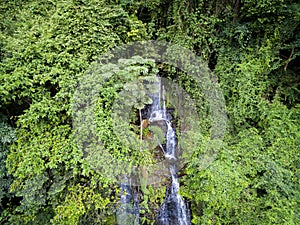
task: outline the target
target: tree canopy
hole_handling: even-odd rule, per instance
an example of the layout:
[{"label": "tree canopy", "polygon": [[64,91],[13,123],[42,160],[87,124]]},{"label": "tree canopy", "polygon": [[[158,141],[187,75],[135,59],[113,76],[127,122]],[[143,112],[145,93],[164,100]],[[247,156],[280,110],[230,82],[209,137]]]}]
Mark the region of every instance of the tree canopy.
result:
[{"label": "tree canopy", "polygon": [[[116,224],[115,214],[120,196],[118,184],[88,165],[84,151],[77,145],[73,125],[74,105],[74,94],[78,87],[78,83],[93,62],[99,60],[99,56],[118,46],[138,41],[159,40],[177,44],[190,50],[205,62],[214,75],[211,79],[220,86],[225,100],[228,122],[222,145],[210,166],[204,169],[198,169],[204,148],[198,146],[182,170],[180,178],[181,195],[188,201],[191,211],[193,224],[300,224],[300,27],[300,3],[295,0],[185,0],[181,1],[159,0],[144,1],[138,0],[26,0],[2,0],[0,7],[0,118],[0,220],[2,224]],[[148,155],[131,153],[113,133],[113,124],[110,117],[114,101],[125,83],[138,77],[148,78],[158,71],[164,77],[180,84],[191,97],[197,101],[196,107],[200,116],[202,133],[194,138],[204,143],[209,141],[210,120],[204,116],[209,112],[201,90],[194,85],[195,81],[186,73],[169,65],[136,59],[123,62],[123,66],[103,86],[97,99],[97,129],[102,142],[121,158],[128,155],[139,162],[146,164]],[[142,184],[140,202],[142,209],[141,224],[154,224],[155,213],[163,201],[166,187]],[[135,95],[141,96],[142,90],[133,85],[127,87]],[[132,129],[139,135],[139,124],[133,120]],[[148,104],[147,99],[141,99],[142,106]],[[115,68],[112,64],[108,71]]]}]

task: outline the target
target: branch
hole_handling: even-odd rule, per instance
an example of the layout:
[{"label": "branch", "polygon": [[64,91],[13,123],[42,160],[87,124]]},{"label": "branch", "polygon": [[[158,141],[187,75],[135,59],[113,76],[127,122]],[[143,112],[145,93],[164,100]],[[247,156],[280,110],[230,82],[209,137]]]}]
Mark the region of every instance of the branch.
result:
[{"label": "branch", "polygon": [[[143,123],[142,118],[141,109],[139,109],[139,113],[140,125],[140,141],[142,144],[143,134],[143,125],[142,127]],[[141,146],[140,149],[141,151]]]},{"label": "branch", "polygon": [[236,22],[237,18],[239,14],[240,8],[240,0],[236,0],[235,5],[234,3],[233,16],[232,24],[234,25]]},{"label": "branch", "polygon": [[286,64],[284,68],[284,70],[285,72],[287,68],[289,63],[290,62],[294,52],[294,48],[292,48],[292,50],[288,59],[287,60]]}]

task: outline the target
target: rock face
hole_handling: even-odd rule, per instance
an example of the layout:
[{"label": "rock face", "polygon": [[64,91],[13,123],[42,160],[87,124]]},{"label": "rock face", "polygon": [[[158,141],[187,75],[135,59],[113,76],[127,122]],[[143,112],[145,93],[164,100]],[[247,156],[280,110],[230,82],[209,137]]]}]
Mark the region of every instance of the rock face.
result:
[{"label": "rock face", "polygon": [[148,127],[149,125],[149,120],[147,119],[143,119],[142,122],[142,128],[144,129]]}]

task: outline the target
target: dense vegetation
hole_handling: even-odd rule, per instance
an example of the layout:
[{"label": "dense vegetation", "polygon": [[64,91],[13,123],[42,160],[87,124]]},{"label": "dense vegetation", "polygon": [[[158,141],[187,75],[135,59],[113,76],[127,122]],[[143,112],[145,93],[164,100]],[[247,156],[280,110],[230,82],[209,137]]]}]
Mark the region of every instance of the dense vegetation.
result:
[{"label": "dense vegetation", "polygon": [[[2,0],[0,7],[0,132],[1,136],[0,143],[0,222],[4,224],[115,224],[115,210],[119,197],[117,184],[87,165],[84,153],[75,143],[72,125],[72,101],[78,82],[91,63],[104,53],[116,46],[136,41],[157,39],[176,43],[189,49],[203,59],[215,75],[214,79],[219,83],[225,99],[228,122],[223,144],[215,159],[208,168],[199,169],[199,162],[203,149],[195,149],[193,155],[187,162],[180,178],[181,193],[190,204],[193,224],[300,224],[300,42],[300,4],[295,0],[185,0],[181,1],[157,0],[145,1],[135,0],[69,0],[65,1],[55,0]],[[112,149],[119,149],[122,157],[122,147],[111,131],[112,121],[108,120],[113,101],[125,80],[135,79],[126,72],[116,74],[99,95],[99,104],[97,122],[103,141]],[[182,84],[189,95],[197,99],[201,91],[193,86],[193,80],[182,71],[164,65],[140,64],[133,76],[139,76],[140,71],[151,67],[151,73],[157,69],[167,78],[171,78]],[[146,224],[153,224],[156,211],[164,197],[165,189],[142,185],[141,205],[145,208],[141,219]],[[203,132],[203,142],[209,138],[209,133]],[[209,125],[204,124],[203,130],[209,130]],[[140,155],[134,155],[141,163]],[[201,104],[198,108],[201,115]]]}]

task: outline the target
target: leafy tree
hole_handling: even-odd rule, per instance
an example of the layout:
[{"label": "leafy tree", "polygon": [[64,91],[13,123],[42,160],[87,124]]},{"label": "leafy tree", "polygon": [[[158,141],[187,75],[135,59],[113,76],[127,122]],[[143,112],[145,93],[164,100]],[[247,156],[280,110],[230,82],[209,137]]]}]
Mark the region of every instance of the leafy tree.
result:
[{"label": "leafy tree", "polygon": [[0,158],[1,162],[0,167],[0,202],[1,200],[0,210],[2,219],[5,220],[5,215],[6,217],[7,212],[2,212],[5,210],[11,210],[9,204],[12,200],[14,196],[13,194],[9,192],[9,189],[12,182],[12,177],[8,172],[6,168],[6,163],[5,161],[7,157],[7,155],[9,151],[9,145],[15,141],[16,139],[15,131],[7,122],[7,118],[0,114],[0,137],[1,135],[0,144]]},{"label": "leafy tree", "polygon": [[[11,146],[7,161],[8,170],[14,177],[11,189],[18,196],[23,196],[20,205],[10,216],[8,224],[47,224],[54,223],[73,224],[79,222],[83,214],[92,216],[100,210],[97,220],[105,224],[105,216],[113,211],[106,211],[107,201],[114,189],[112,184],[100,178],[94,172],[85,170],[82,161],[82,152],[76,146],[74,142],[71,120],[72,109],[70,100],[76,87],[77,80],[90,63],[101,53],[116,45],[128,41],[138,39],[145,36],[143,24],[134,18],[130,18],[125,11],[116,5],[108,5],[101,1],[29,1],[21,3],[17,2],[7,14],[18,13],[14,16],[16,21],[12,22],[9,16],[3,26],[7,29],[12,29],[12,33],[7,31],[2,48],[0,81],[2,85],[0,90],[1,96],[1,106],[10,115],[17,116],[17,141]],[[75,197],[83,207],[74,205]],[[83,194],[77,191],[82,186]]]},{"label": "leafy tree", "polygon": [[[118,45],[132,41],[154,39],[170,41],[189,48],[205,60],[216,75],[212,81],[220,83],[226,102],[229,121],[223,147],[219,151],[217,159],[206,169],[201,168],[200,162],[205,148],[195,149],[195,153],[189,160],[180,177],[182,194],[189,201],[194,224],[300,224],[299,161],[299,60],[300,50],[299,2],[294,0],[242,0],[230,1],[226,0],[142,1],[123,0],[119,1],[83,0],[54,1],[44,0],[15,1],[3,0],[0,7],[0,110],[8,119],[0,119],[0,150],[1,154],[0,199],[8,204],[1,204],[1,224],[114,224],[114,207],[119,195],[115,183],[92,168],[75,142],[72,124],[72,98],[78,82],[90,64],[101,54]],[[127,66],[99,92],[97,114],[97,125],[103,138],[120,157],[131,157],[143,164],[142,155],[131,154],[112,133],[112,121],[105,120],[112,102],[117,96],[123,82],[134,78],[133,73],[137,76],[146,68],[136,62]],[[192,78],[168,65],[158,65],[163,76],[174,80],[183,86],[188,94],[196,99],[203,99],[203,91],[196,88]],[[143,185],[142,207],[149,207],[142,220],[152,222],[154,214],[163,198],[164,190]],[[199,101],[197,107],[204,116],[207,109],[205,101]],[[133,94],[143,90],[133,83],[127,87]],[[203,147],[209,140],[208,135],[199,133]],[[207,131],[209,118],[202,117],[202,128]],[[143,105],[147,99],[140,99]],[[132,120],[137,115],[130,115]]]}]

